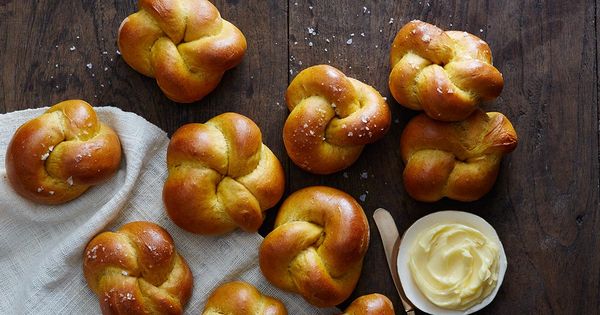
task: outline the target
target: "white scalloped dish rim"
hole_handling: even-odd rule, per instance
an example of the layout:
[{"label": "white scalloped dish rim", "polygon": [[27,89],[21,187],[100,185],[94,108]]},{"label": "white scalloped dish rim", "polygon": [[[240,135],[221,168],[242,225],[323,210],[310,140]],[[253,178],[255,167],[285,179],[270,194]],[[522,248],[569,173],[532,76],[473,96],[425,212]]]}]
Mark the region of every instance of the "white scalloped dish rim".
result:
[{"label": "white scalloped dish rim", "polygon": [[[406,297],[412,302],[414,306],[422,311],[432,314],[447,315],[464,315],[473,313],[482,309],[492,302],[502,284],[507,268],[507,258],[502,244],[495,229],[486,221],[482,218],[474,214],[466,212],[460,211],[447,210],[433,213],[423,217],[417,221],[407,229],[403,236],[398,252],[397,263],[399,277]],[[499,270],[497,284],[490,294],[479,303],[465,310],[452,310],[439,307],[432,303],[423,295],[413,279],[409,267],[410,251],[420,232],[439,224],[451,224],[453,223],[462,224],[476,229],[480,231],[488,238],[496,242],[499,248]]]}]

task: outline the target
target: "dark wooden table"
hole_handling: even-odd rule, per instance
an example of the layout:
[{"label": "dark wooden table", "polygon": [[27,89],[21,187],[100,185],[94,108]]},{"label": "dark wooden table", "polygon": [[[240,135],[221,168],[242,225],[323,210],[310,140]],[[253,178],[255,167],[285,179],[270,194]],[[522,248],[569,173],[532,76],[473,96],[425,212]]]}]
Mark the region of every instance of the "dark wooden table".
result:
[{"label": "dark wooden table", "polygon": [[[137,9],[135,1],[0,0],[0,112],[51,105],[65,99],[81,98],[97,106],[113,105],[139,114],[171,134],[185,122],[203,122],[220,113],[234,111],[249,116],[261,126],[265,141],[281,160],[287,175],[286,195],[302,187],[318,184],[336,187],[360,199],[371,223],[371,242],[360,281],[352,297],[373,292],[383,293],[392,299],[397,308],[401,306],[388,273],[381,242],[371,215],[378,206],[390,209],[401,231],[424,215],[441,209],[456,209],[474,212],[489,221],[498,231],[507,253],[509,266],[504,282],[494,302],[483,311],[487,314],[591,314],[600,312],[600,289],[599,140],[597,3],[591,0],[557,1],[396,1],[366,0],[310,1],[222,0],[214,1],[224,17],[238,26],[248,38],[248,51],[241,65],[226,74],[218,88],[202,101],[189,105],[174,104],[164,96],[153,79],[144,77],[130,68],[117,54],[116,33],[122,20]],[[462,203],[446,200],[429,204],[416,202],[406,195],[401,179],[403,167],[399,154],[399,136],[406,123],[415,113],[401,107],[391,98],[387,85],[389,46],[400,26],[413,19],[422,19],[447,29],[465,30],[481,37],[490,44],[496,65],[505,77],[505,89],[498,99],[484,105],[484,109],[501,111],[511,119],[520,137],[518,148],[503,161],[500,175],[493,190],[478,202]],[[281,136],[283,123],[288,113],[283,96],[289,82],[302,68],[321,63],[328,63],[378,89],[388,100],[393,112],[393,127],[384,139],[367,147],[358,161],[348,170],[328,176],[316,176],[301,171],[287,158]],[[276,212],[274,208],[262,232],[268,231]]]}]

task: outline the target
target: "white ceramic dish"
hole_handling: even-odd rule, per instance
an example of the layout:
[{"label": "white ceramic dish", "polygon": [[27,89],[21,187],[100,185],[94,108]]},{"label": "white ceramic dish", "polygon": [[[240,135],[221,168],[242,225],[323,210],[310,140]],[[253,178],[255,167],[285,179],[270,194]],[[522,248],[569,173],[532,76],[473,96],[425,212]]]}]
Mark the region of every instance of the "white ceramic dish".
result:
[{"label": "white ceramic dish", "polygon": [[[479,216],[467,212],[455,211],[440,211],[428,215],[416,221],[413,225],[406,230],[399,248],[397,260],[398,272],[402,286],[407,298],[419,309],[430,314],[451,315],[464,315],[473,313],[482,309],[489,304],[495,297],[503,281],[507,266],[507,260],[505,252],[501,242],[494,228],[487,222]],[[410,256],[410,252],[420,232],[439,224],[451,224],[453,223],[462,224],[477,229],[488,238],[496,242],[499,248],[499,272],[496,286],[492,291],[482,302],[462,311],[445,309],[437,306],[430,302],[421,292],[412,277],[409,266]]]}]

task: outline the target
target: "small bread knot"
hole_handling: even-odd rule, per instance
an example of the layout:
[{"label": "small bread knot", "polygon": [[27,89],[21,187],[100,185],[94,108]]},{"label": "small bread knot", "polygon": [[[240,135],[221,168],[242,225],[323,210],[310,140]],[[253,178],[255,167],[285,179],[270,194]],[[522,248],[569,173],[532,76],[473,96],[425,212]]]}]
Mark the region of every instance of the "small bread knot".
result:
[{"label": "small bread knot", "polygon": [[478,109],[465,120],[460,122],[443,122],[432,119],[424,114],[418,115],[408,123],[401,136],[401,153],[405,166],[403,177],[404,186],[409,195],[418,201],[433,202],[445,197],[461,201],[475,201],[491,190],[496,179],[502,157],[514,150],[518,142],[516,132],[510,122],[503,114],[496,112],[485,113]]},{"label": "small bread knot", "polygon": [[369,227],[367,219],[360,205],[350,196],[343,192],[333,188],[316,186],[303,189],[292,194],[285,200],[276,218],[274,230],[266,236],[259,249],[259,261],[262,272],[271,283],[282,289],[300,294],[310,303],[319,307],[325,307],[337,305],[349,297],[355,287],[361,272],[363,259],[368,247],[369,239]]},{"label": "small bread knot", "polygon": [[241,62],[247,47],[246,39],[239,29],[229,22],[223,19],[215,6],[207,0],[139,0],[139,11],[127,17],[119,27],[118,45],[124,60],[137,71],[145,75],[156,79],[159,86],[166,96],[175,102],[188,103],[200,100],[217,86],[226,70],[233,68]]},{"label": "small bread knot", "polygon": [[388,105],[380,94],[374,88],[355,79],[347,77],[337,69],[327,65],[319,65],[305,69],[296,76],[287,89],[286,96],[287,105],[291,112],[284,125],[283,136],[285,147],[289,156],[296,165],[309,172],[319,174],[330,174],[348,167],[357,160],[365,145],[377,141],[387,133],[391,120],[391,114]]},{"label": "small bread knot", "polygon": [[253,286],[248,283],[240,281],[225,283],[214,290],[208,299],[202,315],[287,315],[287,310],[282,302],[272,297],[263,294]]},{"label": "small bread knot", "polygon": [[98,297],[102,313],[107,314],[182,314],[185,306],[191,295],[193,279],[192,274],[185,260],[176,252],[174,243],[169,233],[155,223],[139,221],[126,224],[115,232],[102,232],[90,241],[85,250],[83,260],[83,272],[89,287]]},{"label": "small bread knot", "polygon": [[50,107],[44,114],[27,122],[18,128],[9,143],[6,155],[6,166],[7,176],[13,189],[22,196],[32,201],[43,204],[61,204],[77,198],[93,185],[97,185],[107,180],[115,174],[121,163],[121,146],[117,134],[108,126],[100,121],[91,105],[81,100],[67,100]]},{"label": "small bread knot", "polygon": [[223,234],[238,228],[248,232],[256,232],[262,224],[264,217],[263,212],[275,205],[283,195],[285,183],[283,169],[278,159],[267,146],[262,143],[261,131],[253,121],[242,115],[234,113],[225,113],[211,119],[204,124],[194,123],[182,126],[173,135],[167,151],[167,165],[169,173],[163,189],[163,198],[169,217],[179,226],[193,233],[206,234]]},{"label": "small bread knot", "polygon": [[386,296],[377,293],[372,294],[364,295],[354,300],[348,307],[342,315],[395,315],[393,304]]},{"label": "small bread knot", "polygon": [[389,79],[389,87],[394,98],[402,105],[415,110],[422,110],[433,119],[445,121],[458,121],[467,118],[477,107],[481,101],[492,100],[499,96],[503,87],[503,76],[492,64],[492,56],[491,51],[487,43],[475,36],[466,32],[452,31],[444,31],[434,25],[415,20],[408,23],[397,33],[392,46],[390,58],[392,69]]}]

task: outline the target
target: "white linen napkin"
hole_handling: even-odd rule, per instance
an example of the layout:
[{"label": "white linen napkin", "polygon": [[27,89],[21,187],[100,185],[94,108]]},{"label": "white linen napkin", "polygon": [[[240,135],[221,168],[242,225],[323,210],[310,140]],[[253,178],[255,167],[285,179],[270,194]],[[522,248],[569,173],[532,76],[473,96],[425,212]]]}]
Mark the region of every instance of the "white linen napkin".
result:
[{"label": "white linen napkin", "polygon": [[155,222],[163,227],[172,235],[178,251],[187,261],[194,275],[194,291],[186,309],[186,314],[200,314],[209,294],[221,283],[234,280],[244,280],[254,285],[265,294],[278,298],[285,304],[290,314],[331,314],[340,313],[335,309],[318,309],[305,302],[300,296],[281,291],[269,284],[260,271],[258,264],[258,248],[262,240],[260,235],[237,231],[220,237],[209,237],[188,233],[176,226],[166,215],[162,199],[162,188],[167,176],[166,153],[169,140],[165,132],[139,116],[113,107],[100,107],[96,109],[101,120],[109,125],[119,134],[124,154],[122,164],[117,174],[107,182],[93,187],[74,201],[58,206],[45,206],[32,203],[16,194],[8,183],[5,167],[5,158],[7,146],[16,129],[25,122],[42,114],[47,108],[20,111],[0,115],[0,205],[0,303],[0,314],[99,314],[100,310],[97,298],[87,286],[82,271],[82,257],[85,246],[94,235],[106,229],[115,230],[126,222],[142,220]]}]

